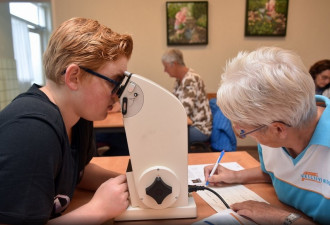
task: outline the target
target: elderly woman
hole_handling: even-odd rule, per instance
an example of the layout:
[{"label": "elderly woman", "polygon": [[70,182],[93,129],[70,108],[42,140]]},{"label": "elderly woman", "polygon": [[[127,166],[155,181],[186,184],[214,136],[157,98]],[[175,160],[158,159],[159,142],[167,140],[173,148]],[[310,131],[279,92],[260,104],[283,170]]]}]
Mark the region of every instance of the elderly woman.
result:
[{"label": "elderly woman", "polygon": [[[207,166],[204,170],[206,179],[212,185],[216,186],[222,183],[243,183],[272,182],[279,200],[301,211],[318,223],[328,224],[330,220],[330,131],[330,102],[328,98],[321,96],[315,97],[315,86],[312,78],[309,74],[298,55],[290,51],[272,47],[264,47],[250,53],[242,52],[228,64],[226,70],[222,76],[222,83],[217,94],[217,103],[226,117],[232,121],[242,139],[248,135],[257,141],[261,166],[240,171],[232,171],[220,166],[212,177],[208,176],[213,166]],[[265,203],[250,201],[236,203],[231,206],[238,214],[248,217],[259,224],[312,224],[312,222],[294,213],[273,207]],[[324,106],[317,106],[315,101],[319,102]]]}]

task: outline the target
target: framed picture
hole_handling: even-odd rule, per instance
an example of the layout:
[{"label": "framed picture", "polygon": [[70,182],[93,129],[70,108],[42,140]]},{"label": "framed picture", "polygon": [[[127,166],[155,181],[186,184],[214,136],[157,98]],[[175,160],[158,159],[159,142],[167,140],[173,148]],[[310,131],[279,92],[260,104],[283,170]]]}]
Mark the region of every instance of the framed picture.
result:
[{"label": "framed picture", "polygon": [[246,0],[246,5],[245,28],[245,36],[285,36],[286,34],[287,23],[288,7],[289,0]]},{"label": "framed picture", "polygon": [[208,1],[184,1],[180,2],[176,1],[177,2],[166,2],[166,10],[167,32],[167,45],[204,45],[208,44]]}]

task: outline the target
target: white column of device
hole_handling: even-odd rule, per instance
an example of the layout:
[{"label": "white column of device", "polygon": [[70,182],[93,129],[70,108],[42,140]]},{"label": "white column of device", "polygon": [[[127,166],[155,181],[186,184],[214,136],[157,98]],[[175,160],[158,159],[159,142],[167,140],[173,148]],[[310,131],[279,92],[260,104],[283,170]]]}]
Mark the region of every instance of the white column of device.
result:
[{"label": "white column of device", "polygon": [[188,140],[187,117],[186,113],[180,101],[171,93],[157,84],[139,75],[132,74],[130,79],[120,98],[123,109],[124,125],[129,149],[132,171],[127,173],[131,204],[128,210],[114,220],[136,220],[178,218],[191,218],[197,215],[195,203],[193,197],[188,195],[188,163],[187,159],[188,149]]}]

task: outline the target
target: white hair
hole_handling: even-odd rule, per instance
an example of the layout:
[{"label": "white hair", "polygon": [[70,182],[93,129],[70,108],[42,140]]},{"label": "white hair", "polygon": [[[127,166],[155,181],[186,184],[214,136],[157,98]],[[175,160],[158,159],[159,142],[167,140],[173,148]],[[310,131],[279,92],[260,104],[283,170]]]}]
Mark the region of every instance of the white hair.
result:
[{"label": "white hair", "polygon": [[263,47],[251,52],[241,52],[226,65],[225,71],[222,75],[222,82],[217,94],[217,103],[226,117],[235,123],[256,126],[267,124],[277,121],[281,121],[293,127],[301,127],[308,123],[316,115],[315,90],[315,86],[312,78],[298,55],[291,51],[275,47]]},{"label": "white hair", "polygon": [[167,63],[171,63],[176,62],[180,65],[185,65],[182,52],[178,49],[170,49],[164,53],[162,57],[162,61]]}]

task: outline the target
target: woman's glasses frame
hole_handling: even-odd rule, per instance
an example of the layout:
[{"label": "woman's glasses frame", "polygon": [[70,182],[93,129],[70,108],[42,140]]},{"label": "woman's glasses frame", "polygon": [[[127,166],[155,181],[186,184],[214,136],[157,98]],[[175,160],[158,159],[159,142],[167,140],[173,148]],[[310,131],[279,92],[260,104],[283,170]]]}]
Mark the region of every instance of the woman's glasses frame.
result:
[{"label": "woman's glasses frame", "polygon": [[[240,134],[239,132],[238,136],[243,139],[246,138],[247,135],[255,132],[269,125],[262,125],[250,131],[247,132],[246,133],[244,129],[240,129]],[[292,126],[281,121],[273,121],[272,123],[276,122],[281,123],[289,127],[290,127]]]}]

